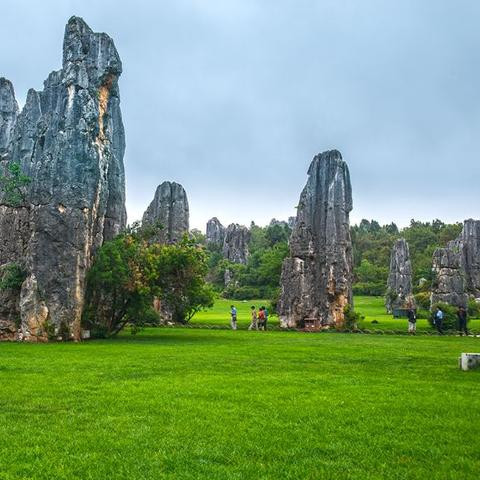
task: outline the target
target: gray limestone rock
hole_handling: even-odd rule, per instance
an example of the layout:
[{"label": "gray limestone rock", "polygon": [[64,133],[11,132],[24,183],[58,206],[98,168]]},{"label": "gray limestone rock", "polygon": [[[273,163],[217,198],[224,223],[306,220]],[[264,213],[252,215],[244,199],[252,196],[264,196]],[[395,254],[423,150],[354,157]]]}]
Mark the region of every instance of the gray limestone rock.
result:
[{"label": "gray limestone rock", "polygon": [[[5,103],[13,106],[11,116],[2,114],[1,141],[9,140],[2,161],[2,169],[11,162],[20,163],[23,172],[33,180],[25,192],[26,201],[21,206],[12,206],[2,197],[0,209],[0,265],[11,262],[21,264],[27,272],[27,277],[22,286],[18,302],[23,338],[34,341],[46,339],[46,322],[58,329],[62,324],[67,325],[74,339],[81,338],[80,320],[84,301],[85,277],[95,252],[105,240],[111,239],[124,228],[126,221],[123,156],[125,144],[119,97],[118,79],[122,71],[122,65],[112,39],[104,33],[94,33],[82,19],[73,16],[67,23],[64,36],[62,69],[51,73],[46,80],[42,91],[29,90],[24,108],[14,121],[15,101],[11,99]],[[10,123],[14,120],[13,134]]]},{"label": "gray limestone rock", "polygon": [[385,299],[385,305],[389,313],[398,308],[415,308],[415,301],[412,292],[412,268],[411,264],[408,244],[405,239],[401,238],[394,243],[391,253],[390,268],[387,284],[387,291]]},{"label": "gray limestone rock", "polygon": [[290,240],[290,254],[283,263],[281,278],[281,293],[278,306],[280,322],[283,327],[303,327],[306,320],[324,326],[343,326],[345,306],[352,303],[352,249],[349,224],[349,213],[352,209],[352,196],[350,178],[347,165],[342,159],[340,152],[333,150],[315,156],[308,171],[309,178],[301,194],[294,228]]},{"label": "gray limestone rock", "polygon": [[224,258],[234,263],[245,264],[247,263],[249,255],[248,245],[250,240],[250,232],[247,227],[232,223],[226,229],[223,247],[223,254]]},{"label": "gray limestone rock", "polygon": [[480,298],[480,220],[467,219],[458,238],[448,244],[446,248],[437,249],[433,256],[433,279],[431,301],[432,305],[438,302],[443,302],[458,306],[466,306],[469,297]]},{"label": "gray limestone rock", "polygon": [[12,137],[15,124],[18,114],[18,105],[16,100],[13,86],[11,82],[4,78],[0,77],[0,161],[6,153]]},{"label": "gray limestone rock", "polygon": [[184,234],[188,234],[189,230],[189,207],[186,193],[184,189],[180,184],[173,182],[166,181],[157,187],[154,198],[143,215],[142,223],[145,225],[157,225],[161,226],[161,230],[155,240],[161,243],[166,243],[180,241]]},{"label": "gray limestone rock", "polygon": [[218,219],[216,216],[207,221],[206,230],[206,243],[216,245],[216,246],[223,247],[224,240],[225,236],[225,228]]},{"label": "gray limestone rock", "polygon": [[468,294],[476,298],[480,298],[480,220],[469,219],[464,221],[464,225],[458,241],[462,244],[462,267],[465,273],[466,289]]},{"label": "gray limestone rock", "polygon": [[450,242],[447,247],[436,249],[433,255],[433,263],[432,267],[433,275],[431,298],[431,306],[439,302],[447,303],[451,305],[466,307],[468,300],[468,296],[465,291],[465,274],[462,265],[462,246],[458,239]]}]

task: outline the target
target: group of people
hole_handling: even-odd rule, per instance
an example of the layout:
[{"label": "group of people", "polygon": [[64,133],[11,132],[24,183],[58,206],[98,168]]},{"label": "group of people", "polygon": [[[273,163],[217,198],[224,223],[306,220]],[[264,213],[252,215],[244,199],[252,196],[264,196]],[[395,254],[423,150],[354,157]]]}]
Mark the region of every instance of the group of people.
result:
[{"label": "group of people", "polygon": [[[267,331],[268,311],[266,307],[262,306],[257,310],[255,306],[251,306],[251,322],[247,330],[253,330],[251,329]],[[231,326],[232,330],[237,330],[237,310],[235,306],[231,304],[230,316],[231,314]]]},{"label": "group of people", "polygon": [[[463,334],[468,335],[467,324],[467,313],[465,307],[459,307],[457,311],[458,326],[458,330]],[[433,323],[439,334],[441,335],[444,333],[443,328],[443,322],[445,315],[444,311],[442,310],[440,306],[437,306],[433,315]],[[408,332],[415,335],[416,329],[416,314],[415,309],[411,308],[407,309],[408,325]]]}]

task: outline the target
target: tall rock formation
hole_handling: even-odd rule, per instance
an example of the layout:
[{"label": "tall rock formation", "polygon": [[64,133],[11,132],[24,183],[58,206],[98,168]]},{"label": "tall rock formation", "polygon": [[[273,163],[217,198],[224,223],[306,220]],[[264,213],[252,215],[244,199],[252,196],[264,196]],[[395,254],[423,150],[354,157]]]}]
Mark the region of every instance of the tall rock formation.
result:
[{"label": "tall rock formation", "polygon": [[433,257],[433,277],[431,301],[432,306],[438,302],[443,302],[458,306],[466,306],[469,296],[480,299],[480,220],[467,219],[458,238],[451,242],[444,248],[440,248],[435,251]]},{"label": "tall rock formation", "polygon": [[390,266],[390,270],[387,283],[387,293],[385,299],[385,304],[388,312],[390,313],[397,308],[415,308],[415,301],[412,292],[412,270],[408,244],[405,239],[401,238],[394,243],[391,253]]},{"label": "tall rock formation", "polygon": [[104,33],[94,33],[81,18],[73,17],[67,23],[64,36],[62,69],[51,73],[45,82],[43,91],[29,90],[25,106],[18,116],[12,87],[4,79],[0,83],[0,148],[3,171],[10,163],[18,163],[31,181],[20,204],[13,204],[4,194],[0,200],[0,266],[17,265],[26,273],[21,288],[7,292],[9,309],[0,311],[0,324],[6,325],[13,316],[20,326],[22,337],[28,340],[44,340],[47,336],[47,324],[56,329],[67,326],[73,338],[80,339],[80,322],[84,299],[85,275],[96,249],[122,229],[126,221],[123,156],[125,145],[119,98],[118,79],[122,71],[122,65],[112,39]]},{"label": "tall rock formation", "polygon": [[185,233],[189,233],[189,206],[186,193],[184,189],[180,184],[173,182],[166,181],[157,187],[154,198],[143,215],[142,221],[144,225],[151,225],[156,224],[162,227],[154,241],[161,243],[166,243],[180,241]]},{"label": "tall rock formation", "polygon": [[225,228],[218,219],[216,216],[207,221],[206,230],[206,244],[216,245],[218,247],[223,247],[225,236]]},{"label": "tall rock formation", "polygon": [[465,274],[462,265],[462,246],[458,240],[450,241],[447,247],[436,249],[433,255],[433,263],[432,267],[433,275],[431,301],[432,306],[439,302],[443,302],[451,305],[467,307],[468,297],[465,290]]},{"label": "tall rock formation", "polygon": [[224,258],[232,262],[242,264],[247,264],[249,253],[248,245],[250,240],[250,232],[247,227],[232,223],[226,229],[223,247],[223,254]]},{"label": "tall rock formation", "polygon": [[480,298],[480,220],[469,219],[464,221],[463,229],[459,237],[459,241],[462,246],[462,267],[465,273],[465,287],[468,294],[476,298]]},{"label": "tall rock formation", "polygon": [[0,78],[0,161],[5,156],[8,150],[19,110],[17,102],[15,98],[14,89],[11,82],[4,78]]},{"label": "tall rock formation", "polygon": [[300,196],[295,225],[290,240],[290,256],[284,260],[281,277],[281,292],[278,308],[281,325],[285,327],[303,326],[306,320],[313,321],[322,326],[342,326],[344,322],[344,307],[352,302],[352,249],[349,225],[349,213],[352,209],[352,196],[350,178],[347,165],[342,159],[340,152],[333,150],[315,156],[308,170],[309,179]]}]

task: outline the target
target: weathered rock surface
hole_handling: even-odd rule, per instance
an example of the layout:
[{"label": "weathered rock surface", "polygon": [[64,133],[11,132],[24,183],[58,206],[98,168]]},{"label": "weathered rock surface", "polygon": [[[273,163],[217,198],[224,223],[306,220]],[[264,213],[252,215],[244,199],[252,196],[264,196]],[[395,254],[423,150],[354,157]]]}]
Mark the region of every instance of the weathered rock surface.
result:
[{"label": "weathered rock surface", "polygon": [[477,298],[480,298],[480,220],[469,219],[464,221],[463,229],[460,235],[459,240],[462,246],[462,267],[465,273],[466,289],[467,293]]},{"label": "weathered rock surface", "polygon": [[218,219],[216,216],[207,221],[206,230],[206,243],[215,245],[219,247],[223,247],[225,236],[225,228]]},{"label": "weathered rock surface", "polygon": [[387,284],[387,293],[385,299],[385,304],[388,312],[390,313],[397,308],[415,308],[415,301],[412,292],[412,268],[411,264],[408,244],[405,239],[401,238],[396,241],[392,247],[390,263],[390,269]]},{"label": "weathered rock surface", "polygon": [[350,178],[347,165],[342,159],[340,152],[333,150],[315,156],[308,171],[309,178],[301,194],[294,228],[290,240],[290,255],[283,263],[281,279],[281,293],[278,308],[281,325],[285,327],[303,326],[306,320],[314,320],[324,326],[342,326],[344,322],[344,307],[348,304],[352,304],[352,249],[349,224],[349,213],[352,209],[352,196]]},{"label": "weathered rock surface", "polygon": [[0,161],[6,153],[12,137],[15,124],[18,114],[18,105],[16,100],[12,83],[8,80],[4,78],[0,78]]},{"label": "weathered rock surface", "polygon": [[249,253],[248,245],[250,240],[250,232],[247,227],[232,223],[226,229],[223,247],[223,254],[224,258],[232,262],[242,264],[247,264]]},{"label": "weathered rock surface", "polygon": [[296,222],[296,218],[295,216],[292,216],[288,217],[288,222],[287,222],[289,227],[293,230],[295,226]]},{"label": "weathered rock surface", "polygon": [[[67,326],[74,338],[81,339],[80,320],[84,301],[85,275],[96,249],[106,240],[113,238],[124,226],[126,222],[123,156],[125,145],[118,85],[122,65],[112,39],[104,33],[94,33],[81,18],[71,17],[65,29],[62,69],[51,73],[45,82],[43,91],[30,90],[23,110],[16,116],[16,104],[7,81],[2,81],[0,141],[2,150],[2,169],[11,162],[20,163],[23,172],[31,178],[31,183],[25,191],[25,200],[20,206],[12,206],[5,197],[0,199],[0,265],[11,263],[21,264],[27,273],[18,297],[10,301],[17,306],[23,338],[34,341],[46,339],[46,322],[58,328],[63,324]],[[8,314],[1,312],[0,322],[8,321]]]},{"label": "weathered rock surface", "polygon": [[162,228],[155,240],[161,243],[166,243],[180,241],[185,234],[189,232],[189,206],[186,193],[182,185],[174,182],[165,181],[157,187],[154,198],[143,215],[142,221],[144,225],[161,225]]},{"label": "weathered rock surface", "polygon": [[432,305],[438,302],[443,302],[458,306],[466,306],[469,296],[480,299],[480,220],[467,219],[458,238],[448,244],[447,248],[440,248],[435,251],[433,257],[433,279],[431,301]]},{"label": "weathered rock surface", "polygon": [[433,255],[433,263],[432,267],[433,273],[433,277],[431,299],[432,306],[439,302],[443,302],[452,305],[466,307],[468,300],[468,296],[465,290],[465,275],[462,266],[462,247],[458,239],[448,243],[448,247],[436,249]]}]

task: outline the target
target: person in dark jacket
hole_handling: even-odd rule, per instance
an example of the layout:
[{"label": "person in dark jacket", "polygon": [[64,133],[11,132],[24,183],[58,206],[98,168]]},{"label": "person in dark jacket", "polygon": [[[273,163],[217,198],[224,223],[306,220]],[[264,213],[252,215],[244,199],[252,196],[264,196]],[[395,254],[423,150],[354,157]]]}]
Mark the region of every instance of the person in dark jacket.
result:
[{"label": "person in dark jacket", "polygon": [[468,336],[467,323],[467,313],[465,308],[460,306],[457,312],[458,324],[458,330]]},{"label": "person in dark jacket", "polygon": [[416,313],[414,309],[410,307],[407,312],[408,322],[408,333],[413,334],[417,333],[416,332]]}]

